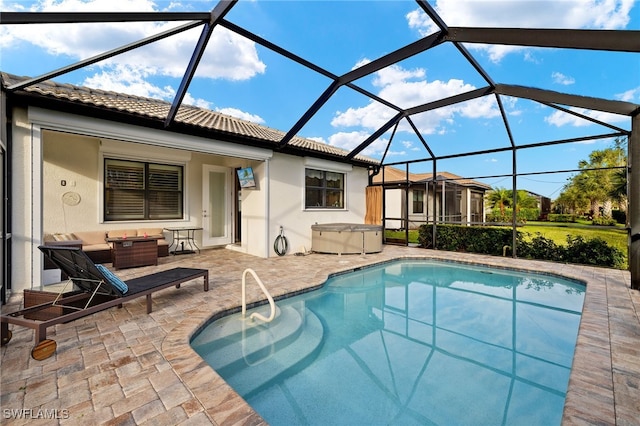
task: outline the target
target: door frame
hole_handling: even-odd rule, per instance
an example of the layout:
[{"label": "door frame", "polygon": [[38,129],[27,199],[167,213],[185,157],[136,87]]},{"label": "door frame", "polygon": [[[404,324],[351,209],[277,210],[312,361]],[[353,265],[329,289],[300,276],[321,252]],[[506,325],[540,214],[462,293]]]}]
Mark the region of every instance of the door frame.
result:
[{"label": "door frame", "polygon": [[[234,228],[235,204],[232,200],[234,190],[232,176],[233,168],[215,165],[203,164],[202,169],[202,224],[203,228],[202,237],[202,243],[203,247],[208,247],[225,245],[233,243],[234,238]],[[225,217],[224,222],[224,235],[219,237],[210,237],[209,218],[212,212],[207,211],[210,200],[209,175],[212,172],[223,173],[224,177],[224,202],[225,206],[224,213]]]}]

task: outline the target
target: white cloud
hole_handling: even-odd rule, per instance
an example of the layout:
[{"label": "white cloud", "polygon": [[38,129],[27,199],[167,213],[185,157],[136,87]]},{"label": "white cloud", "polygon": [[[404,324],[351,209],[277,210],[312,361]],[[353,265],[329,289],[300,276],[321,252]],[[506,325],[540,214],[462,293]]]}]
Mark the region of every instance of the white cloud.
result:
[{"label": "white cloud", "polygon": [[[170,86],[160,87],[153,84],[148,80],[149,74],[144,69],[122,65],[118,65],[112,68],[106,69],[85,79],[81,84],[86,87],[144,97],[164,100],[172,102],[176,94],[174,88]],[[195,98],[189,93],[186,93],[182,103],[208,109],[211,109],[211,103],[203,99]]]},{"label": "white cloud", "polygon": [[571,85],[575,83],[575,79],[573,77],[567,76],[559,72],[553,72],[552,74],[552,78],[554,82],[554,83],[564,85]]},{"label": "white cloud", "polygon": [[248,113],[240,110],[236,108],[223,108],[215,110],[221,113],[244,120],[259,124],[263,124],[265,121],[260,116]]},{"label": "white cloud", "polygon": [[151,70],[139,67],[133,67],[122,64],[111,67],[95,74],[91,77],[86,78],[82,84],[84,86],[107,91],[111,91],[138,96],[163,99],[167,100],[175,97],[175,90],[169,86],[163,88],[152,84],[148,80]]},{"label": "white cloud", "polygon": [[[599,29],[621,29],[626,27],[630,20],[630,12],[635,0],[574,0],[552,1],[515,1],[437,0],[434,8],[448,26],[524,28],[557,28],[578,29],[582,28]],[[405,16],[410,28],[417,30],[422,36],[440,30],[421,9],[416,9]],[[469,48],[486,51],[493,62],[498,62],[508,53],[525,50],[521,47],[507,46],[493,46],[469,44]]]},{"label": "white cloud", "polygon": [[[422,105],[436,100],[477,89],[473,86],[457,79],[428,81],[425,70],[420,68],[411,70],[405,69],[397,65],[393,65],[375,73],[373,82],[375,86],[380,88],[378,96],[392,103],[404,108]],[[455,117],[478,118],[491,118],[500,115],[494,97],[488,96],[465,102],[413,115],[412,120],[422,134],[444,133],[444,126],[453,124]],[[396,111],[374,101],[370,101],[366,106],[357,108],[351,107],[344,111],[338,111],[331,122],[333,127],[361,127],[372,130],[378,129],[396,115]],[[408,131],[413,133],[412,129],[403,121],[398,131]]]},{"label": "white cloud", "polygon": [[[339,132],[330,136],[328,141],[329,145],[335,146],[350,151],[354,149],[370,136],[370,133],[363,131],[354,131],[352,132]],[[379,138],[362,151],[360,154],[371,156],[379,156],[383,154],[388,143],[388,139]]]},{"label": "white cloud", "polygon": [[359,108],[350,107],[345,111],[338,111],[330,124],[335,127],[348,127],[361,126],[370,129],[377,129],[390,120],[396,113],[395,111],[382,105],[372,101],[368,106]]},{"label": "white cloud", "polygon": [[524,54],[523,59],[527,62],[538,64],[542,63],[542,60],[538,58],[535,56],[534,55],[531,50],[528,50],[524,52]]},{"label": "white cloud", "polygon": [[[546,122],[557,127],[561,127],[567,125],[575,127],[583,127],[596,124],[592,122],[562,111],[557,110],[544,119]],[[628,117],[621,115],[613,114],[605,112],[589,110],[581,108],[571,107],[570,110],[583,115],[602,122],[607,123],[626,122]]]},{"label": "white cloud", "polygon": [[[111,23],[40,25],[35,32],[33,26],[19,25],[0,27],[0,47],[6,48],[14,46],[19,43],[28,43],[43,49],[51,54],[77,60],[85,59],[110,50],[182,25],[182,23],[129,22],[131,23]],[[254,43],[218,26],[214,30],[195,76],[213,79],[244,80],[265,72],[266,66],[259,58]],[[193,29],[103,61],[94,66],[103,67],[108,66],[117,67],[126,63],[131,68],[140,68],[149,76],[157,76],[182,77],[202,29],[198,27]],[[148,0],[130,0],[124,1],[102,0],[44,0],[31,7],[31,11],[64,12],[78,11],[89,12],[107,11],[112,12],[132,11],[153,13],[158,11],[156,2]],[[168,4],[172,9],[175,4]]]},{"label": "white cloud", "polygon": [[[457,79],[428,81],[425,70],[421,68],[405,69],[396,64],[374,73],[373,78],[373,85],[379,88],[378,96],[403,108],[418,106],[440,99],[475,90],[474,86]],[[343,111],[337,111],[330,125],[339,128],[357,127],[361,129],[349,132],[341,131],[329,137],[329,144],[349,150],[352,150],[365,140],[371,133],[381,127],[398,113],[394,110],[374,101],[370,101],[367,105],[360,107],[351,107]],[[494,96],[487,96],[466,102],[412,115],[411,119],[422,135],[447,133],[455,123],[456,118],[492,118],[500,115]],[[379,156],[383,154],[389,141],[382,136],[363,151],[364,155]],[[409,141],[402,141],[396,146],[401,149],[387,151],[388,156],[406,156],[408,151],[422,150]],[[413,135],[414,131],[404,119],[398,127],[398,132],[407,132]]]},{"label": "white cloud", "polygon": [[212,105],[209,101],[199,98],[195,98],[188,92],[184,95],[183,104],[188,105],[190,105],[205,109],[212,109]]},{"label": "white cloud", "polygon": [[619,94],[614,95],[616,98],[622,101],[631,102],[635,102],[635,100],[640,100],[640,87],[636,87],[638,88],[631,89]]},{"label": "white cloud", "polygon": [[397,65],[392,65],[376,72],[373,81],[373,85],[377,87],[383,87],[391,85],[401,81],[406,81],[410,79],[420,79],[426,77],[426,71],[420,68],[409,70],[403,68]]}]

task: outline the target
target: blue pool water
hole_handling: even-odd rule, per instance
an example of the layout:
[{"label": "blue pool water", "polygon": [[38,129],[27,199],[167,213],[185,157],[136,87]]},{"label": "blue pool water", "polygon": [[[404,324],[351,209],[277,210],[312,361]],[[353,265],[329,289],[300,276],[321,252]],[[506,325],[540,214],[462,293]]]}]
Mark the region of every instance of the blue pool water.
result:
[{"label": "blue pool water", "polygon": [[[277,302],[279,315],[269,324],[242,318],[239,313],[216,320],[201,330],[192,340],[192,347],[271,425],[315,424],[320,425],[458,425],[547,425],[560,424],[584,298],[585,285],[561,278],[445,262],[411,260],[392,262],[331,277],[321,289]],[[268,316],[268,305],[256,309]]]}]

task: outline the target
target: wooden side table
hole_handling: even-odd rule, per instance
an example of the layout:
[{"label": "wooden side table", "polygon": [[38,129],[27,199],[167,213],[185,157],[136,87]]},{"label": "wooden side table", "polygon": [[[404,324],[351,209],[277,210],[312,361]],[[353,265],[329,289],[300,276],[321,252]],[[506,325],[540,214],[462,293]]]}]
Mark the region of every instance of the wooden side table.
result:
[{"label": "wooden side table", "polygon": [[113,268],[118,269],[144,266],[157,265],[157,242],[158,238],[148,237],[130,237],[126,238],[111,238],[106,240],[112,244],[112,258]]}]

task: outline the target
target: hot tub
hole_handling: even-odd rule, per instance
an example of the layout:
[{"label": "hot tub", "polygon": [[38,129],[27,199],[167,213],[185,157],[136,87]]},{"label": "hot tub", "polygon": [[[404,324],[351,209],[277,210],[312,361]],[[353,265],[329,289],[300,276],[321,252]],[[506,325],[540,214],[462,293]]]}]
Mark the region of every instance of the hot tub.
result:
[{"label": "hot tub", "polygon": [[344,223],[330,223],[328,224],[318,224],[312,225],[312,251],[320,253],[343,254],[357,254],[374,253],[382,251],[382,225],[375,225]]}]

